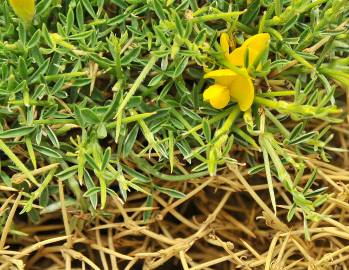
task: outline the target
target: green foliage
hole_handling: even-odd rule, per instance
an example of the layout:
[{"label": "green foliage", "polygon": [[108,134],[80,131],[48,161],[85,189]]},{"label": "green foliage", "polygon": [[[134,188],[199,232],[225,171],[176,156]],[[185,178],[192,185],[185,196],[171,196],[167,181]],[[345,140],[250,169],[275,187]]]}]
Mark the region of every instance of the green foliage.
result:
[{"label": "green foliage", "polygon": [[[324,201],[323,189],[311,190],[315,175],[303,188],[299,180],[304,171],[303,154],[318,153],[325,162],[331,160],[331,153],[328,148],[331,138],[329,127],[319,130],[309,123],[315,119],[335,124],[344,120],[341,112],[343,89],[349,89],[348,27],[347,23],[349,4],[346,0],[312,1],[248,1],[209,1],[201,7],[196,0],[175,1],[153,0],[148,1],[94,0],[49,1],[43,0],[36,2],[36,15],[32,25],[24,25],[14,15],[5,0],[0,3],[0,77],[0,117],[1,183],[24,190],[28,202],[24,210],[28,213],[33,202],[42,204],[46,212],[58,207],[55,200],[58,190],[50,187],[55,177],[68,182],[67,202],[76,207],[94,212],[100,202],[103,209],[109,197],[119,197],[125,201],[131,189],[147,194],[146,206],[152,205],[152,193],[158,191],[175,198],[182,198],[185,194],[162,186],[157,178],[167,181],[183,181],[210,174],[226,166],[236,166],[238,160],[247,163],[251,173],[266,172],[273,207],[276,211],[273,183],[274,179],[280,180],[293,199],[293,204],[288,216],[290,221],[298,208],[302,211],[306,220],[318,218],[314,209]],[[217,38],[221,32],[227,32],[236,37],[236,43],[240,44],[250,35],[265,31],[272,36],[269,59],[261,59],[262,69],[251,71],[262,79],[255,82],[257,91],[255,101],[251,110],[242,115],[234,104],[224,110],[215,110],[202,100],[204,70],[222,66]],[[36,178],[31,174],[38,164],[42,167],[58,162],[60,167]],[[16,173],[23,173],[33,186],[29,187],[27,182],[17,183],[8,180]],[[287,170],[289,166],[298,173],[294,180]],[[240,148],[244,150],[233,154],[233,148]],[[146,221],[151,213],[147,211],[143,214]],[[290,152],[297,153],[299,157],[290,156]]]}]

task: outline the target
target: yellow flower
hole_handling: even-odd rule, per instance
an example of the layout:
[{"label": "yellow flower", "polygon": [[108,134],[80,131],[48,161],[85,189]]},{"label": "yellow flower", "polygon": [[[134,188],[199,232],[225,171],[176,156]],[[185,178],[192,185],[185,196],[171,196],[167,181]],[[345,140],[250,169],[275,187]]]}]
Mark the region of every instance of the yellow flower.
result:
[{"label": "yellow flower", "polygon": [[9,2],[14,11],[16,15],[26,23],[30,23],[32,20],[35,14],[35,0],[9,0]]},{"label": "yellow flower", "polygon": [[268,33],[263,33],[255,35],[249,38],[243,43],[241,47],[237,48],[230,53],[229,52],[229,39],[226,33],[222,33],[220,42],[222,49],[226,57],[229,61],[232,64],[239,67],[243,67],[244,65],[246,55],[247,51],[249,52],[248,57],[249,61],[249,65],[253,64],[256,59],[266,50],[269,44],[270,36]]},{"label": "yellow flower", "polygon": [[215,84],[207,88],[203,93],[204,100],[210,102],[211,106],[218,109],[222,109],[228,104],[231,99],[236,101],[242,111],[247,111],[253,103],[255,90],[252,81],[244,64],[245,63],[246,53],[248,53],[249,65],[253,64],[254,62],[268,47],[270,38],[269,34],[265,33],[255,35],[249,38],[243,43],[241,47],[237,48],[230,52],[229,39],[227,34],[223,33],[220,38],[220,42],[221,48],[225,56],[231,64],[241,68],[239,74],[229,69],[222,69],[209,72],[203,78],[211,78],[215,80]]},{"label": "yellow flower", "polygon": [[236,73],[229,69],[222,69],[209,72],[205,74],[204,78],[211,78],[215,80],[215,84],[211,86],[204,91],[204,100],[210,102],[211,106],[218,109],[222,109],[229,103],[230,99],[237,101],[238,104],[241,110],[244,111],[248,110],[251,106],[253,102],[254,98],[254,87],[251,78],[250,78],[246,69],[242,67],[241,71],[243,75]]}]

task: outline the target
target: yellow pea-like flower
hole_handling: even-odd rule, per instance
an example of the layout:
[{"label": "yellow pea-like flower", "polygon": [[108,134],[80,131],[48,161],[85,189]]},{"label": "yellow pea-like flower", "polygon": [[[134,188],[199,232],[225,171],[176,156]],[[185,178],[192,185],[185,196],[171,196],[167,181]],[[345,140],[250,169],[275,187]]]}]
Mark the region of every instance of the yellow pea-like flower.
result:
[{"label": "yellow pea-like flower", "polygon": [[228,104],[231,99],[237,102],[242,112],[249,109],[253,102],[255,93],[253,84],[251,78],[250,78],[246,69],[242,68],[241,70],[242,74],[238,74],[229,69],[222,69],[209,72],[205,74],[204,78],[210,78],[215,80],[215,84],[207,88],[204,92],[204,100],[210,102],[211,106],[217,109],[222,109]]},{"label": "yellow pea-like flower", "polygon": [[[237,48],[230,53],[226,54],[226,57],[229,61],[232,64],[239,67],[243,67],[244,65],[246,54],[248,52],[249,65],[253,64],[256,59],[267,49],[269,45],[270,35],[267,33],[262,33],[253,36],[247,39],[241,46],[242,47]],[[225,45],[221,45],[223,50],[223,48]]]},{"label": "yellow pea-like flower", "polygon": [[246,53],[248,53],[249,65],[253,64],[256,59],[269,47],[270,35],[266,33],[257,34],[249,38],[239,47],[230,52],[229,39],[227,34],[223,33],[220,38],[220,46],[225,57],[231,64],[240,68],[239,74],[229,69],[222,69],[209,72],[205,74],[204,78],[210,78],[215,80],[215,84],[207,88],[204,92],[204,100],[210,102],[211,106],[218,109],[222,109],[232,100],[236,101],[242,111],[247,111],[253,103],[255,92],[251,77],[250,77],[246,68],[249,67],[244,67],[245,63]]},{"label": "yellow pea-like flower", "polygon": [[14,11],[17,16],[26,23],[30,23],[32,20],[35,14],[35,0],[9,0],[10,5]]}]

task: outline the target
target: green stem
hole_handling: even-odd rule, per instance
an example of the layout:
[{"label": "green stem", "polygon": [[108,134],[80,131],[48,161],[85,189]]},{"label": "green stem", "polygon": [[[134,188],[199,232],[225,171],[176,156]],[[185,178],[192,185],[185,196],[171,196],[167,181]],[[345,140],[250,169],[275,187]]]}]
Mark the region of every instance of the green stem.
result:
[{"label": "green stem", "polygon": [[258,95],[258,96],[265,97],[276,97],[287,96],[291,96],[295,95],[296,91],[292,90],[286,90],[282,91],[276,91],[264,93]]},{"label": "green stem", "polygon": [[13,162],[31,182],[38,186],[39,186],[39,184],[32,174],[22,162],[0,138],[0,150],[2,150]]},{"label": "green stem", "polygon": [[280,105],[278,101],[275,101],[258,96],[255,96],[254,101],[254,103],[261,105],[267,106],[267,107],[275,109],[280,109]]},{"label": "green stem", "polygon": [[101,199],[101,209],[104,209],[106,204],[107,196],[107,188],[106,181],[103,176],[103,173],[101,172],[96,173],[96,174],[99,180],[100,185]]},{"label": "green stem", "polygon": [[37,190],[31,193],[31,196],[29,200],[26,204],[21,213],[28,212],[32,209],[32,205],[34,201],[35,200],[40,197],[41,194],[48,185],[53,178],[57,168],[56,166],[55,168],[51,169],[47,176],[45,178],[43,182],[42,182]]},{"label": "green stem", "polygon": [[275,0],[274,5],[275,8],[275,12],[276,16],[280,16],[280,15],[282,11],[282,4],[281,0]]},{"label": "green stem", "polygon": [[315,0],[317,1],[312,2],[307,5],[303,11],[304,12],[313,8],[317,6],[322,4],[323,3],[327,2],[327,0]]},{"label": "green stem", "polygon": [[288,45],[284,44],[282,47],[283,51],[285,52],[296,60],[300,63],[309,68],[312,70],[314,69],[313,65],[309,63],[309,62],[300,55],[290,48]]},{"label": "green stem", "polygon": [[265,109],[265,113],[266,115],[280,131],[286,138],[289,137],[290,133],[282,124],[269,110]]},{"label": "green stem", "polygon": [[231,112],[230,113],[228,117],[221,128],[216,132],[215,136],[219,137],[220,136],[223,134],[227,133],[230,129],[232,125],[236,119],[239,115],[240,114],[240,110],[238,106],[235,106]]},{"label": "green stem", "polygon": [[218,161],[220,161],[222,157],[221,150],[222,146],[225,144],[228,139],[228,133],[230,130],[234,122],[239,115],[240,114],[240,110],[238,106],[235,106],[233,110],[230,113],[228,117],[225,121],[221,128],[220,128],[215,132],[213,145],[209,149],[207,154],[208,166],[208,170],[211,176],[215,175],[216,173]]},{"label": "green stem", "polygon": [[274,190],[273,186],[273,182],[272,177],[268,152],[267,152],[263,136],[261,134],[259,142],[262,149],[266,175],[268,186],[270,196],[274,212],[276,213],[276,202]]},{"label": "green stem", "polygon": [[232,18],[236,18],[242,14],[244,12],[238,11],[233,11],[235,12],[230,12],[218,14],[213,14],[205,15],[197,17],[192,18],[190,21],[194,23],[203,22],[209,21],[222,19],[228,21],[226,20],[231,20]]},{"label": "green stem", "polygon": [[279,156],[273,147],[270,141],[272,135],[267,133],[265,134],[261,134],[260,138],[260,142],[262,142],[262,147],[267,151],[277,170],[279,177],[279,178],[283,183],[286,188],[290,191],[291,187],[292,189],[293,184],[289,175],[282,163]]},{"label": "green stem", "polygon": [[140,74],[125,97],[120,105],[115,117],[121,117],[121,115],[127,105],[127,104],[132,97],[136,92],[139,87],[153,67],[158,58],[159,57],[153,56],[152,56],[149,61]]},{"label": "green stem", "polygon": [[33,123],[35,125],[50,125],[67,124],[78,124],[76,120],[74,119],[40,119],[38,120],[34,120]]},{"label": "green stem", "polygon": [[52,102],[48,101],[43,101],[29,100],[29,101],[26,105],[24,101],[25,100],[11,100],[13,101],[8,101],[8,104],[15,105],[24,105],[41,106],[51,106],[53,105]]},{"label": "green stem", "polygon": [[66,78],[64,79],[71,78],[79,77],[89,74],[86,72],[73,72],[69,73],[65,73],[61,74],[49,75],[45,76],[45,79],[49,81],[52,81],[57,80],[61,78]]},{"label": "green stem", "polygon": [[[133,122],[143,120],[157,113],[158,112],[149,112],[151,113],[147,113],[139,114],[123,118],[121,121],[123,124],[127,124]],[[108,129],[117,127],[116,126],[116,121],[113,122],[106,125],[107,130]]]}]

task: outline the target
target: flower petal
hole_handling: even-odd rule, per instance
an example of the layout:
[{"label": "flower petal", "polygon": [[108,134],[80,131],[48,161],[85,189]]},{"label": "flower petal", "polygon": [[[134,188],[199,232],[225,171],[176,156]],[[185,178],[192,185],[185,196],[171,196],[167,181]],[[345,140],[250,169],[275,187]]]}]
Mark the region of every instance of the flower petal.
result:
[{"label": "flower petal", "polygon": [[9,0],[9,2],[15,13],[18,17],[24,21],[24,22],[29,23],[31,22],[35,14],[35,1],[33,0]]},{"label": "flower petal", "polygon": [[210,78],[215,80],[215,82],[223,86],[228,87],[229,87],[232,81],[237,74],[231,70],[229,69],[219,69],[221,70],[216,70],[209,72],[204,75],[204,78]]},{"label": "flower petal", "polygon": [[231,97],[238,102],[239,108],[240,106],[241,111],[245,111],[249,109],[251,106],[253,102],[255,93],[253,84],[251,79],[248,74],[246,69],[241,69],[245,72],[246,76],[239,75],[235,77],[235,78],[231,84],[230,93]]},{"label": "flower petal", "polygon": [[236,49],[226,56],[229,62],[234,65],[239,67],[243,67],[244,65],[245,59],[245,55],[248,48],[249,54],[249,65],[253,64],[254,62],[259,56],[268,46],[270,38],[270,35],[266,33],[261,33],[263,34],[258,34],[251,37],[246,40],[242,45],[242,46]]},{"label": "flower petal", "polygon": [[228,60],[231,64],[236,66],[241,67],[244,65],[244,60],[246,51],[247,51],[246,47],[239,47],[231,52],[231,53],[226,56]]},{"label": "flower petal", "polygon": [[215,79],[221,77],[232,76],[236,76],[236,73],[233,71],[229,69],[220,69],[218,70],[214,70],[209,72],[204,75],[204,78],[210,78]]},{"label": "flower petal", "polygon": [[243,43],[241,47],[249,48],[252,51],[256,51],[254,52],[258,55],[264,51],[267,47],[269,43],[270,37],[271,36],[267,33],[262,33],[253,36],[249,38]]},{"label": "flower petal", "polygon": [[224,54],[225,55],[229,54],[229,37],[227,33],[222,33],[220,37],[220,45],[222,50]]},{"label": "flower petal", "polygon": [[209,101],[212,107],[217,108],[215,109],[220,109],[224,108],[228,104],[230,100],[230,96],[229,89],[223,86],[218,84],[214,84],[206,89],[204,92],[203,97],[205,101]]}]

